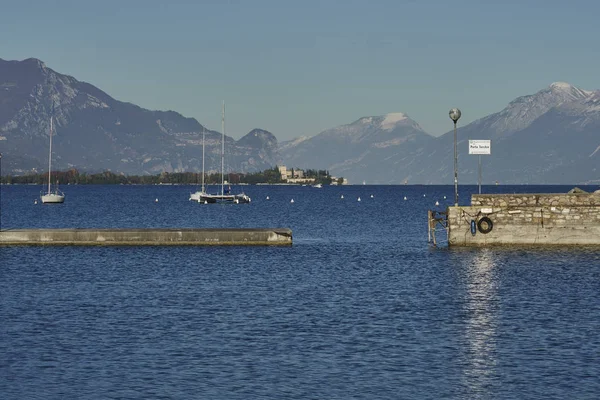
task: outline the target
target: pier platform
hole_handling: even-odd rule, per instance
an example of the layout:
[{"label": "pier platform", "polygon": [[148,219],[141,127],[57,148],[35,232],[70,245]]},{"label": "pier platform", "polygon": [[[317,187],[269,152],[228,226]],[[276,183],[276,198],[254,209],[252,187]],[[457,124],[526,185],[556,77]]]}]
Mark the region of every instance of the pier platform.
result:
[{"label": "pier platform", "polygon": [[200,228],[178,229],[169,228],[145,229],[132,228],[110,229],[87,229],[67,228],[65,229],[10,229],[0,231],[0,245],[67,245],[136,246],[144,245],[157,246],[180,245],[200,246],[229,245],[239,246],[266,245],[292,245],[292,231],[288,228]]},{"label": "pier platform", "polygon": [[576,193],[558,194],[472,194],[470,206],[448,207],[447,214],[448,245],[453,246],[531,245],[600,245],[600,193]]}]

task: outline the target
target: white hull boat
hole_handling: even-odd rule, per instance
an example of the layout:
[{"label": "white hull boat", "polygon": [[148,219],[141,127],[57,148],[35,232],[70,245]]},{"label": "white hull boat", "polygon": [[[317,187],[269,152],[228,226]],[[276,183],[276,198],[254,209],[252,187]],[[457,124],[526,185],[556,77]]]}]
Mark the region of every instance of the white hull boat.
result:
[{"label": "white hull boat", "polygon": [[40,195],[42,203],[45,204],[59,204],[64,202],[65,198],[65,194],[58,189],[58,182],[56,186],[52,191],[51,184],[51,172],[52,150],[53,124],[53,117],[51,117],[50,122],[50,136],[49,157],[48,180],[48,187],[47,192]]},{"label": "white hull boat", "polygon": [[41,199],[42,203],[63,203],[65,198],[64,194],[57,189],[56,188],[55,192],[50,193],[41,195]]}]

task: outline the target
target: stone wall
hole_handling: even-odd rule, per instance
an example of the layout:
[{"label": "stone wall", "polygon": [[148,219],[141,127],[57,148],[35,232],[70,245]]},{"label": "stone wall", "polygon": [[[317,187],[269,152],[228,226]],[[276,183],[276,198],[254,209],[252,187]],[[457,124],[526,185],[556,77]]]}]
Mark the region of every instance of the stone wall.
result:
[{"label": "stone wall", "polygon": [[[514,194],[492,195],[472,195],[472,205],[468,207],[448,207],[448,245],[461,246],[474,246],[524,244],[539,244],[548,245],[557,244],[574,245],[578,244],[593,245],[600,245],[600,194]],[[470,221],[475,221],[476,226],[483,217],[489,218],[493,225],[490,233],[483,233],[478,229],[472,234]]]},{"label": "stone wall", "polygon": [[473,194],[471,198],[471,206],[477,206],[507,207],[538,206],[600,206],[600,194],[588,193],[577,193],[575,194],[484,194]]}]

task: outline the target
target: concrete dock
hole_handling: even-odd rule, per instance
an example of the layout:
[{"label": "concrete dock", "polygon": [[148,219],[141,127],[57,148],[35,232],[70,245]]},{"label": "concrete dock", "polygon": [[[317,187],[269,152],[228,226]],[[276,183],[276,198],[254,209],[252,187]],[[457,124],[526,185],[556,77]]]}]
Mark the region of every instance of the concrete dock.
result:
[{"label": "concrete dock", "polygon": [[10,229],[0,231],[0,245],[78,245],[125,246],[129,245],[136,246],[145,245],[156,246],[179,245],[201,246],[226,245],[244,246],[261,245],[292,245],[292,230],[287,228],[227,228],[223,229],[215,228],[187,229],[143,229],[133,228],[111,229],[80,229],[69,228],[65,229]]}]

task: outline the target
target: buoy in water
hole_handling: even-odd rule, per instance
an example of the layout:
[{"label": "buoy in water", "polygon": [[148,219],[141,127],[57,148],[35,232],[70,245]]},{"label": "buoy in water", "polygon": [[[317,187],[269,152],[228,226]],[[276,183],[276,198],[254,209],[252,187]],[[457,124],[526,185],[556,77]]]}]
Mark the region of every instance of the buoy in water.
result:
[{"label": "buoy in water", "polygon": [[374,195],[372,194],[369,196],[372,198],[374,198]]},{"label": "buoy in water", "polygon": [[424,195],[423,193],[423,197],[426,197],[425,193]]},{"label": "buoy in water", "polygon": [[204,204],[208,204],[206,200],[205,199]]},{"label": "buoy in water", "polygon": [[290,203],[294,203],[294,199],[291,199]]},{"label": "buoy in water", "polygon": [[270,199],[269,196],[266,196],[266,200],[269,200]]},{"label": "buoy in water", "polygon": [[437,200],[435,203],[436,206],[439,206],[439,202]]},{"label": "buoy in water", "polygon": [[344,199],[344,195],[342,194],[340,198],[343,199]]},{"label": "buoy in water", "polygon": [[157,197],[155,200],[156,203],[159,201]]},{"label": "buoy in water", "polygon": [[361,200],[361,199],[359,196],[357,200],[359,203]]},{"label": "buoy in water", "polygon": [[405,202],[407,199],[407,197],[405,195],[404,198]]},{"label": "buoy in water", "polygon": [[38,202],[36,198],[34,201],[34,204],[38,204]]},{"label": "buoy in water", "polygon": [[446,196],[443,196],[444,199],[446,199]]}]

